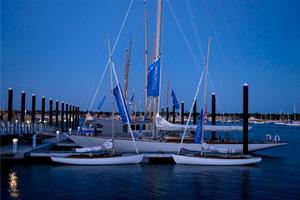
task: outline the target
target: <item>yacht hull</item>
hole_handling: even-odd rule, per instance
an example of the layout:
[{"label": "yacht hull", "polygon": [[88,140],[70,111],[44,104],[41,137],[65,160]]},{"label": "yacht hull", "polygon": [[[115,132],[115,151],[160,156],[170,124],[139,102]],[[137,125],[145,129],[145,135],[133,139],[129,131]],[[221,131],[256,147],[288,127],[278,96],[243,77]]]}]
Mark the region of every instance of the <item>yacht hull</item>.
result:
[{"label": "yacht hull", "polygon": [[[136,144],[139,152],[144,153],[154,152],[169,153],[176,153],[179,147],[179,143],[171,142],[164,142],[149,140],[136,140]],[[85,147],[95,146],[103,144],[108,138],[101,137],[85,136],[72,135],[68,136],[71,140],[80,146]],[[132,140],[128,139],[114,139],[114,145],[116,152],[131,152],[129,153],[135,152],[135,149]],[[251,143],[248,148],[249,152],[253,152],[261,150],[273,148],[281,146],[288,144],[279,142],[277,143]],[[210,144],[212,148],[217,149],[233,149],[236,151],[242,151],[243,147],[242,143],[237,144]],[[183,143],[181,147],[193,151],[201,151],[201,144],[189,143]]]}]

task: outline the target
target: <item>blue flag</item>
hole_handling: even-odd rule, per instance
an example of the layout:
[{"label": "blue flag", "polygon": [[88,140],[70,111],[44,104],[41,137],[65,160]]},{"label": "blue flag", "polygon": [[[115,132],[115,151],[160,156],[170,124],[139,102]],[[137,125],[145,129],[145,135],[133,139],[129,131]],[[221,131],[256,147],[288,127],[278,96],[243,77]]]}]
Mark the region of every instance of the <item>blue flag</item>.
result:
[{"label": "blue flag", "polygon": [[202,130],[203,126],[202,128],[203,122],[203,109],[202,109],[198,117],[197,122],[197,126],[194,138],[194,142],[200,144],[202,141],[201,142],[202,138]]},{"label": "blue flag", "polygon": [[175,94],[173,90],[172,89],[171,96],[173,100],[173,104],[175,107],[175,109],[179,109],[180,107],[179,108],[179,103],[178,102]]},{"label": "blue flag", "polygon": [[104,96],[102,100],[100,102],[98,106],[98,110],[101,110],[102,107],[106,98],[106,96]]},{"label": "blue flag", "polygon": [[120,92],[118,86],[113,89],[113,94],[115,97],[118,109],[123,123],[127,123],[128,122],[127,120],[126,113],[127,115],[130,123],[130,116],[126,105],[125,102],[123,94],[121,89],[120,87]]},{"label": "blue flag", "polygon": [[159,96],[160,82],[160,58],[158,59],[148,67],[148,94],[146,95],[151,96]]}]

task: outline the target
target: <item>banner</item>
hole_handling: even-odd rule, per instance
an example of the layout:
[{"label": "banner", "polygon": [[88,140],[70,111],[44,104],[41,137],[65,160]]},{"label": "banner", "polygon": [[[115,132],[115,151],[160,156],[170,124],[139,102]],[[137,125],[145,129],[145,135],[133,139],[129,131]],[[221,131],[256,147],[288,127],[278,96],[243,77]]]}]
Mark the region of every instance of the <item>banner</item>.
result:
[{"label": "banner", "polygon": [[172,89],[171,96],[173,100],[173,105],[174,105],[176,110],[180,108],[180,107],[175,94],[173,90]]},{"label": "banner", "polygon": [[[130,116],[126,105],[125,102],[123,94],[121,89],[120,87],[120,92],[118,86],[116,86],[113,90],[113,94],[115,97],[117,105],[119,112],[120,115],[123,123],[127,123],[128,122],[127,119],[128,116],[129,122],[132,120],[130,120]],[[126,118],[126,114],[127,112],[127,117]]]},{"label": "banner", "polygon": [[204,121],[207,116],[207,108],[205,105],[204,110],[204,115],[203,112],[203,108],[201,111],[198,117],[197,122],[197,127],[195,133],[194,142],[199,144],[202,143],[202,135],[203,131],[202,131],[204,123]]},{"label": "banner", "polygon": [[148,89],[147,95],[150,96],[159,96],[160,82],[160,58],[157,60],[148,67],[148,85],[147,89]]}]

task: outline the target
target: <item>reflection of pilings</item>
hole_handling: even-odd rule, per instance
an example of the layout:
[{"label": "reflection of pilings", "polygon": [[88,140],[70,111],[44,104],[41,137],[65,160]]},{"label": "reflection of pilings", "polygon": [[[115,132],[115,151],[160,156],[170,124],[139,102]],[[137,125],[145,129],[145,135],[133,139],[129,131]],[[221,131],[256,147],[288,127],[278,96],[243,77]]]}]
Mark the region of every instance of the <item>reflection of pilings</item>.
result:
[{"label": "reflection of pilings", "polygon": [[7,120],[10,121],[12,121],[13,115],[12,111],[13,113],[13,89],[11,88],[9,88],[8,93],[8,116]]},{"label": "reflection of pilings", "polygon": [[52,124],[52,119],[53,121],[52,116],[52,114],[53,110],[52,112],[53,108],[53,102],[52,98],[50,98],[49,103],[49,125],[51,128]]},{"label": "reflection of pilings", "polygon": [[43,95],[42,99],[41,114],[41,123],[44,124],[45,118],[45,98]]},{"label": "reflection of pilings", "polygon": [[61,107],[61,131],[64,132],[64,103],[62,100]]},{"label": "reflection of pilings", "polygon": [[24,123],[25,121],[25,96],[26,98],[25,94],[26,95],[24,91],[22,91],[21,96],[21,122]]}]

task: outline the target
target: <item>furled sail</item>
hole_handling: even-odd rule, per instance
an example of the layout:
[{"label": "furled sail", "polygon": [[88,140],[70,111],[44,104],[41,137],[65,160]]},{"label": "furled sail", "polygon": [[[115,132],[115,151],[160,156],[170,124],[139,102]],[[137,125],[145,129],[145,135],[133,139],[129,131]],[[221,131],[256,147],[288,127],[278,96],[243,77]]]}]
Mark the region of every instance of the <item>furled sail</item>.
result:
[{"label": "furled sail", "polygon": [[[157,115],[155,120],[157,129],[159,130],[172,131],[180,131],[180,130],[184,131],[186,125],[176,124],[171,123],[167,121],[162,117],[158,115]],[[204,125],[204,131],[217,131],[221,132],[238,131],[243,131],[243,127],[241,126],[231,126],[209,125]],[[195,131],[197,127],[196,125],[188,125],[187,130],[188,131]],[[247,129],[251,130],[251,126]]]}]

